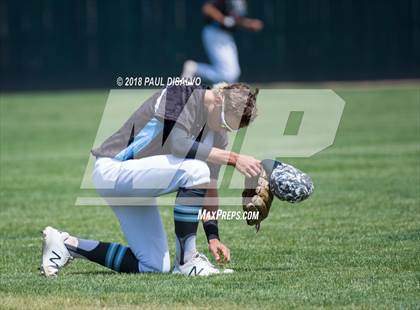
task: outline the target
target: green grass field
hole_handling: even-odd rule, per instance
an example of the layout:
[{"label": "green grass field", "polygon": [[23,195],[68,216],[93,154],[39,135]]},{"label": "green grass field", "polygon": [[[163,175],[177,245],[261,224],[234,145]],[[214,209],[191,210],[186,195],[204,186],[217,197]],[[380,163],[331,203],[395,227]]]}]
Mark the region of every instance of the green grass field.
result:
[{"label": "green grass field", "polygon": [[[47,279],[40,276],[37,269],[40,263],[41,241],[40,230],[48,224],[83,237],[108,241],[125,242],[110,208],[103,206],[74,206],[87,160],[107,97],[107,92],[64,92],[9,94],[1,96],[1,112],[0,281],[0,308],[124,307],[157,308],[318,308],[420,308],[420,88],[413,85],[356,89],[344,88],[336,92],[347,102],[335,144],[310,159],[286,159],[310,174],[316,186],[315,196],[303,204],[294,206],[276,202],[258,234],[241,221],[223,221],[220,226],[222,239],[232,250],[233,260],[230,266],[237,271],[233,275],[208,278],[194,278],[156,274],[127,275],[114,273],[94,264],[78,260],[66,267],[58,279]],[[172,259],[174,255],[172,212],[169,207],[161,209],[169,239]],[[201,226],[198,243],[200,250],[208,254]]]}]

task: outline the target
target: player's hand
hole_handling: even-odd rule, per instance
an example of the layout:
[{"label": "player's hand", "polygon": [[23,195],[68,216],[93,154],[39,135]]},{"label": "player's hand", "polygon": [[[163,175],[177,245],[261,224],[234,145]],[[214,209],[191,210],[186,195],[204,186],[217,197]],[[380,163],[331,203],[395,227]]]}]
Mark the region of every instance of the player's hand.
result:
[{"label": "player's hand", "polygon": [[264,26],[264,24],[261,20],[257,19],[249,19],[246,24],[246,28],[252,31],[258,32],[262,30]]},{"label": "player's hand", "polygon": [[219,264],[225,264],[229,262],[230,262],[230,250],[222,243],[217,239],[211,239],[208,246],[209,250]]},{"label": "player's hand", "polygon": [[251,156],[245,155],[238,155],[238,157],[236,163],[235,168],[244,175],[249,178],[254,177],[259,175],[261,171],[260,160],[258,160]]}]

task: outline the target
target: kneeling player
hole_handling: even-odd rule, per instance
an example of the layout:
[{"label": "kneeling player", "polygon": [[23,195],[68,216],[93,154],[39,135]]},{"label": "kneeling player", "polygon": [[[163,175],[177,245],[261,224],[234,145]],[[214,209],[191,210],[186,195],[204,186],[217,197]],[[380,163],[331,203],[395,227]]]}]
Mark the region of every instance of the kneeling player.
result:
[{"label": "kneeling player", "polygon": [[[166,236],[155,198],[171,192],[177,192],[174,209],[174,218],[176,241],[176,260],[173,273],[204,276],[221,273],[205,256],[196,251],[196,237],[199,210],[203,208],[209,211],[217,210],[217,191],[216,186],[220,165],[231,165],[247,177],[257,177],[261,170],[260,161],[250,156],[225,151],[228,141],[226,132],[248,126],[256,117],[256,98],[258,91],[253,92],[247,84],[219,84],[211,89],[195,86],[178,86],[168,87],[156,93],[137,109],[120,129],[105,141],[99,148],[91,150],[96,159],[93,177],[95,186],[100,195],[108,202],[119,221],[128,245],[79,238],[51,227],[45,228],[43,232],[44,239],[41,270],[44,275],[53,276],[73,258],[83,258],[107,267],[118,272],[170,272],[170,261]],[[212,220],[203,222],[211,253],[219,260],[223,257],[227,263],[230,259],[230,251],[219,239],[217,221]],[[148,205],[125,206],[118,203],[120,197],[144,197],[148,199]],[[205,203],[208,197],[212,198],[212,203]],[[226,268],[223,272],[233,272]]]}]

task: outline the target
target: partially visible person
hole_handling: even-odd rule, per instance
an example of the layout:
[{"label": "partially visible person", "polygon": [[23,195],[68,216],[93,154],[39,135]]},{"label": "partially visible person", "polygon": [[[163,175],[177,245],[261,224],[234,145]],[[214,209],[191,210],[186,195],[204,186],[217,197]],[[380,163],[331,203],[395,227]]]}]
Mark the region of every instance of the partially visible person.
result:
[{"label": "partially visible person", "polygon": [[202,36],[203,44],[211,64],[202,63],[198,63],[192,60],[185,61],[182,76],[186,78],[190,78],[194,76],[198,76],[213,83],[217,83],[222,81],[230,83],[238,82],[241,72],[238,57],[237,47],[232,33],[238,28],[241,28],[252,31],[261,31],[264,25],[262,21],[258,19],[253,19],[245,17],[247,13],[247,2],[244,0],[211,0],[205,2],[202,8],[202,12],[205,16],[207,25],[203,29]]}]

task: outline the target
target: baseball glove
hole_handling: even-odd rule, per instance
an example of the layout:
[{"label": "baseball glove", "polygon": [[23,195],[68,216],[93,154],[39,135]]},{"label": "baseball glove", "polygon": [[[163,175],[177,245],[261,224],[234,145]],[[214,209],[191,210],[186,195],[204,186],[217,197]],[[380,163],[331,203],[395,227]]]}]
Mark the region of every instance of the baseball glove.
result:
[{"label": "baseball glove", "polygon": [[264,169],[261,169],[261,172],[259,176],[245,179],[245,188],[242,193],[242,198],[243,210],[247,212],[258,212],[258,219],[246,219],[248,225],[257,227],[256,228],[257,233],[260,227],[260,223],[268,216],[272,202],[273,198],[273,194],[270,190],[269,180],[267,174]]}]

